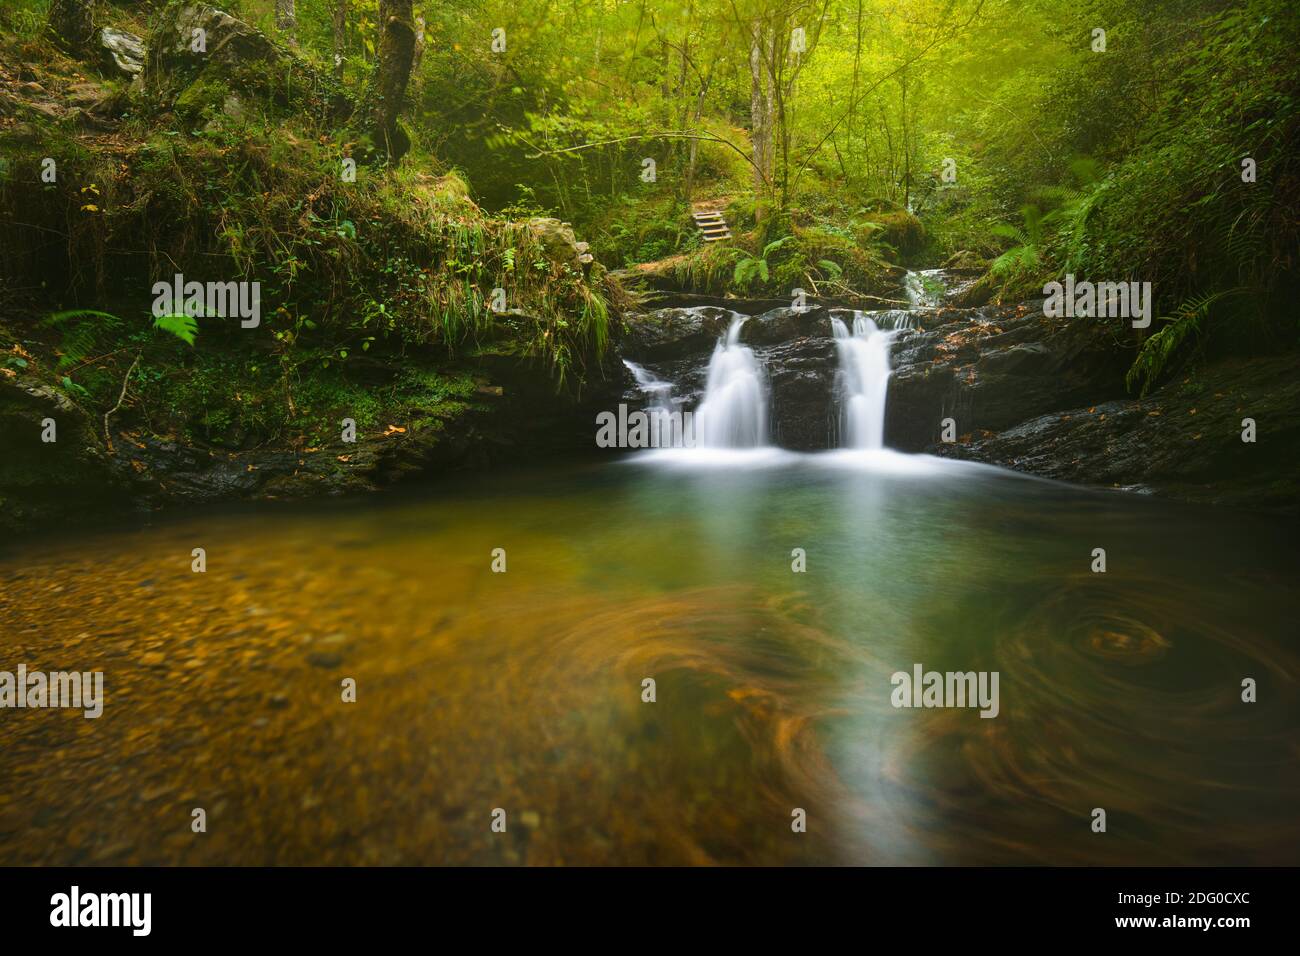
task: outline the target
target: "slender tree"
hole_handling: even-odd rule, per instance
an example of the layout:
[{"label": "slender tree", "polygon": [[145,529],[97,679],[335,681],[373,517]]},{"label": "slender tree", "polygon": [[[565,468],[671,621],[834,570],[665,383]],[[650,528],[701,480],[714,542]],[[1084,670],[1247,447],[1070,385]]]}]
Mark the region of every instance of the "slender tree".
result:
[{"label": "slender tree", "polygon": [[396,161],[409,147],[409,140],[397,123],[411,75],[416,43],[413,15],[413,0],[380,0],[380,38],[375,78],[376,103],[373,117],[377,142],[381,144],[390,161]]},{"label": "slender tree", "polygon": [[275,7],[275,17],[277,29],[286,34],[292,41],[296,41],[296,21],[295,0],[276,0]]},{"label": "slender tree", "polygon": [[336,0],[333,9],[333,36],[334,76],[337,81],[341,81],[343,77],[346,51],[348,0]]}]

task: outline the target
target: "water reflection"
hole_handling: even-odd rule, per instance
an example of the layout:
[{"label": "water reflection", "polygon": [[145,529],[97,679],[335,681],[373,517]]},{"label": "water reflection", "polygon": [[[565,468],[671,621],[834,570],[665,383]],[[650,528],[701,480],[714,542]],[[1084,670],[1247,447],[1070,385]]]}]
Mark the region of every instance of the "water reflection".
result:
[{"label": "water reflection", "polygon": [[[708,453],[642,455],[624,464],[449,482],[378,502],[260,508],[170,520],[152,528],[47,544],[0,559],[0,619],[7,663],[106,671],[106,708],[97,722],[54,711],[5,711],[0,730],[7,770],[0,788],[0,863],[1079,863],[1281,863],[1295,860],[1297,835],[1296,553],[1287,529],[1270,522],[1028,480],[993,470],[883,452],[796,456],[774,450]],[[919,662],[934,670],[998,670],[1002,713],[989,721],[966,709],[894,710],[888,676]],[[192,806],[208,809],[210,832],[197,840],[187,827]],[[1240,702],[1241,678],[1259,681],[1259,703]],[[208,549],[208,573],[190,573],[192,547]],[[1092,834],[1089,812],[1107,808],[1109,833]],[[1107,548],[1107,574],[1089,572],[1092,548]],[[488,830],[494,807],[510,814],[506,835]],[[339,701],[342,678],[357,679],[357,703]],[[790,832],[794,807],[808,811],[808,833]],[[495,547],[507,549],[507,573],[489,571]],[[807,572],[791,571],[794,548],[806,552]],[[641,700],[646,677],[656,680],[656,702]]]}]

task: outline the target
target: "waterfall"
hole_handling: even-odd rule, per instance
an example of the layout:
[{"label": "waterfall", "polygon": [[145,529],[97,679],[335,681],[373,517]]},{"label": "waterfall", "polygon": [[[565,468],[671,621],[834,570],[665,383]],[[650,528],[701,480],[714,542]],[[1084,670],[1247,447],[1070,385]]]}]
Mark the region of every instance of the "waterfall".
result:
[{"label": "waterfall", "polygon": [[910,309],[926,309],[938,306],[943,298],[945,286],[943,270],[932,269],[919,272],[908,271],[903,280],[903,287],[908,300]]},{"label": "waterfall", "polygon": [[887,391],[890,372],[890,344],[895,331],[879,329],[874,321],[859,312],[855,312],[852,333],[838,317],[831,320],[832,330],[839,355],[839,374],[842,399],[842,446],[855,449],[879,450],[884,447],[884,426]]},{"label": "waterfall", "polygon": [[638,387],[646,396],[646,411],[655,417],[664,412],[670,413],[675,409],[672,397],[672,384],[659,379],[647,369],[628,360],[623,360],[623,364],[632,374]]},{"label": "waterfall", "polygon": [[718,341],[709,364],[704,398],[695,415],[695,434],[699,446],[715,448],[751,448],[765,445],[767,437],[767,414],[765,388],[760,364],[751,349],[740,344],[740,331],[747,317],[736,315],[725,336]]},{"label": "waterfall", "polygon": [[689,444],[691,439],[685,435],[676,414],[676,407],[672,397],[672,383],[660,379],[644,367],[625,359],[622,363],[632,374],[639,389],[646,397],[645,413],[650,417],[650,436],[654,447],[676,447]]}]

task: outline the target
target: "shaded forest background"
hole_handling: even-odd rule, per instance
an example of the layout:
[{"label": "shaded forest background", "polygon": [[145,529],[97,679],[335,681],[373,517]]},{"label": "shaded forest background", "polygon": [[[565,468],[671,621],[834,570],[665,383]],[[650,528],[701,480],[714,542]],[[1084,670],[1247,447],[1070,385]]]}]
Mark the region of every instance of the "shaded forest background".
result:
[{"label": "shaded forest background", "polygon": [[[271,48],[201,65],[158,51],[183,14],[180,3],[16,0],[0,11],[5,99],[0,115],[0,289],[10,338],[28,351],[4,360],[28,368],[35,341],[49,342],[63,388],[100,414],[126,395],[153,413],[154,427],[203,441],[319,441],[345,407],[374,427],[396,408],[435,425],[474,392],[473,378],[443,361],[494,354],[538,357],[561,387],[581,387],[633,305],[626,292],[643,272],[700,293],[788,297],[796,287],[821,295],[896,295],[900,267],[957,266],[978,272],[981,300],[1019,301],[1066,272],[1098,281],[1152,281],[1159,318],[1134,356],[1131,388],[1140,392],[1204,355],[1279,350],[1297,341],[1295,262],[1300,205],[1294,53],[1300,14],[1287,0],[583,0],[443,0],[437,3],[343,0],[232,0],[219,6],[271,38]],[[142,319],[152,279],[174,273],[262,281],[268,333],[256,340],[207,317],[165,328]],[[92,32],[102,25],[132,31],[152,45],[141,84],[106,68]],[[723,210],[735,239],[706,245],[689,215],[702,202]],[[39,163],[59,156],[59,181],[42,184]],[[89,80],[99,92],[78,110],[68,100]],[[509,310],[488,307],[494,288],[509,290]],[[356,182],[340,180],[340,160],[358,162]],[[377,391],[374,364],[399,364]]]}]

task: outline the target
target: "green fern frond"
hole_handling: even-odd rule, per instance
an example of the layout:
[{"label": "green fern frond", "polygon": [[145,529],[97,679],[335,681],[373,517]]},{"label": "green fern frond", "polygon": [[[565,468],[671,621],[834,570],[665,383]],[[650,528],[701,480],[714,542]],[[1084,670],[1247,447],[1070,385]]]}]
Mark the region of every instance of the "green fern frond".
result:
[{"label": "green fern frond", "polygon": [[121,327],[123,321],[115,314],[89,309],[75,309],[52,313],[42,320],[42,326],[58,329],[61,334],[58,350],[60,354],[58,368],[63,369],[80,364],[95,350],[101,337]]},{"label": "green fern frond", "polygon": [[833,280],[838,280],[843,274],[843,269],[840,265],[832,260],[826,259],[818,260],[818,268]]},{"label": "green fern frond", "polygon": [[157,317],[154,322],[154,328],[168,333],[180,339],[192,347],[195,343],[195,339],[197,335],[197,322],[195,317],[185,314],[175,313]]},{"label": "green fern frond", "polygon": [[1223,299],[1244,292],[1245,288],[1237,287],[1191,297],[1179,305],[1172,316],[1161,316],[1158,321],[1169,323],[1146,340],[1126,375],[1126,386],[1131,390],[1140,385],[1140,396],[1145,396],[1169,364],[1171,359],[1191,336],[1200,334],[1214,306]]}]

